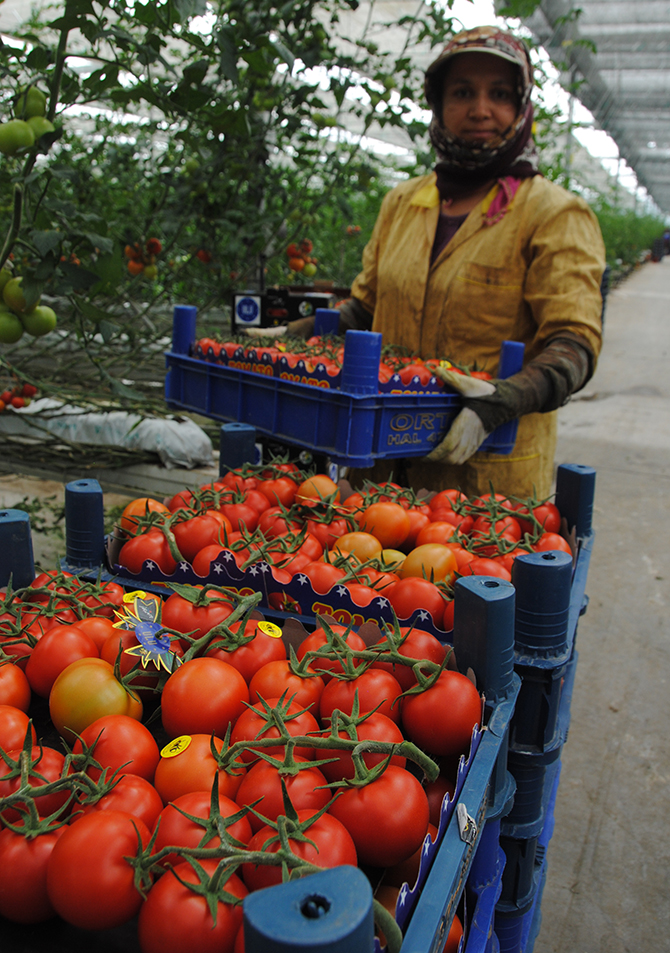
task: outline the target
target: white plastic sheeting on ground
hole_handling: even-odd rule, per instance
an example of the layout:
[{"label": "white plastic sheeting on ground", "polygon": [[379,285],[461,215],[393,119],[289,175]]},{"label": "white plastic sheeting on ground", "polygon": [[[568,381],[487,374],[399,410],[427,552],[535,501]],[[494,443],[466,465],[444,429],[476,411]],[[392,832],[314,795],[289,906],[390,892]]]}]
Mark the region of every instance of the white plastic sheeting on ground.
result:
[{"label": "white plastic sheeting on ground", "polygon": [[210,437],[190,418],[169,418],[147,417],[122,411],[94,412],[49,398],[39,398],[25,408],[8,410],[0,416],[0,433],[30,437],[43,436],[45,432],[75,443],[133,449],[156,453],[166,468],[207,466],[213,464],[213,450]]}]

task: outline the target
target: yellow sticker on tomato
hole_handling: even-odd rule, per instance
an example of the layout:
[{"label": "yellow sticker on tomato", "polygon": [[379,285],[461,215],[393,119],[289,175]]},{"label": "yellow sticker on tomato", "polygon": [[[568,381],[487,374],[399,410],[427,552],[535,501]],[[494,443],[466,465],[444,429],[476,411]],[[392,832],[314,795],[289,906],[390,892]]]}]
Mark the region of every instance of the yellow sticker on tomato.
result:
[{"label": "yellow sticker on tomato", "polygon": [[282,634],[281,628],[275,624],[266,620],[263,620],[258,623],[258,629],[267,635],[273,638],[281,638]]},{"label": "yellow sticker on tomato", "polygon": [[190,735],[183,735],[174,739],[161,750],[160,755],[164,758],[169,758],[177,756],[189,747],[192,739]]}]

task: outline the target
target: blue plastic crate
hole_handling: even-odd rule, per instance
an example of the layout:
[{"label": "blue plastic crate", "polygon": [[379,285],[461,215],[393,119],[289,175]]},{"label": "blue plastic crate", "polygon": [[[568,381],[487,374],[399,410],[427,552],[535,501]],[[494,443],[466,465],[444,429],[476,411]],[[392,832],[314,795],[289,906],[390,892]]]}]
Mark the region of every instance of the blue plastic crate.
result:
[{"label": "blue plastic crate", "polygon": [[[379,394],[377,384],[378,357],[374,362],[374,375],[363,386],[340,390],[319,387],[202,360],[191,356],[195,342],[196,308],[178,305],[174,312],[172,351],[166,353],[165,399],[170,408],[190,411],[225,422],[234,421],[254,426],[259,432],[276,440],[328,455],[334,462],[362,467],[372,465],[378,458],[390,459],[427,455],[439,442],[462,407],[461,395],[447,389],[438,393],[414,394]],[[518,424],[516,420],[503,425],[487,437],[481,449],[495,453],[510,454],[514,446]],[[503,342],[498,376],[507,377],[519,370],[523,359],[523,345],[518,342]],[[356,374],[348,374],[346,343],[342,375],[343,383]],[[347,335],[362,335],[381,340],[381,335],[348,330]]]}]

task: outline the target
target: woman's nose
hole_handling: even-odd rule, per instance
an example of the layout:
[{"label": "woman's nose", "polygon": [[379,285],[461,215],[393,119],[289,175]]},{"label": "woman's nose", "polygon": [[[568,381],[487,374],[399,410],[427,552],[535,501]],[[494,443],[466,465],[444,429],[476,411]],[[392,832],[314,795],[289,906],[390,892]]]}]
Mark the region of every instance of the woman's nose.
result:
[{"label": "woman's nose", "polygon": [[480,117],[484,118],[491,114],[491,101],[488,95],[484,90],[475,94],[470,103],[470,112],[473,117]]}]

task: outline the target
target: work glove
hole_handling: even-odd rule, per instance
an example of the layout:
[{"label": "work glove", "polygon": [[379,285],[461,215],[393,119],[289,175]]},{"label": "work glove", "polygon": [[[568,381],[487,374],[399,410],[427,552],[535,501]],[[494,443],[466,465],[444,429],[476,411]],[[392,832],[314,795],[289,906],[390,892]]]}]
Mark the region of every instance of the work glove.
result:
[{"label": "work glove", "polygon": [[522,371],[504,380],[483,380],[437,366],[435,375],[463,395],[463,407],[444,439],[426,458],[433,462],[441,462],[459,465],[466,462],[479,448],[488,434],[501,425],[529,413],[552,411],[563,405],[571,394],[583,387],[593,373],[595,357],[587,341],[567,332],[564,337],[553,339]]}]

